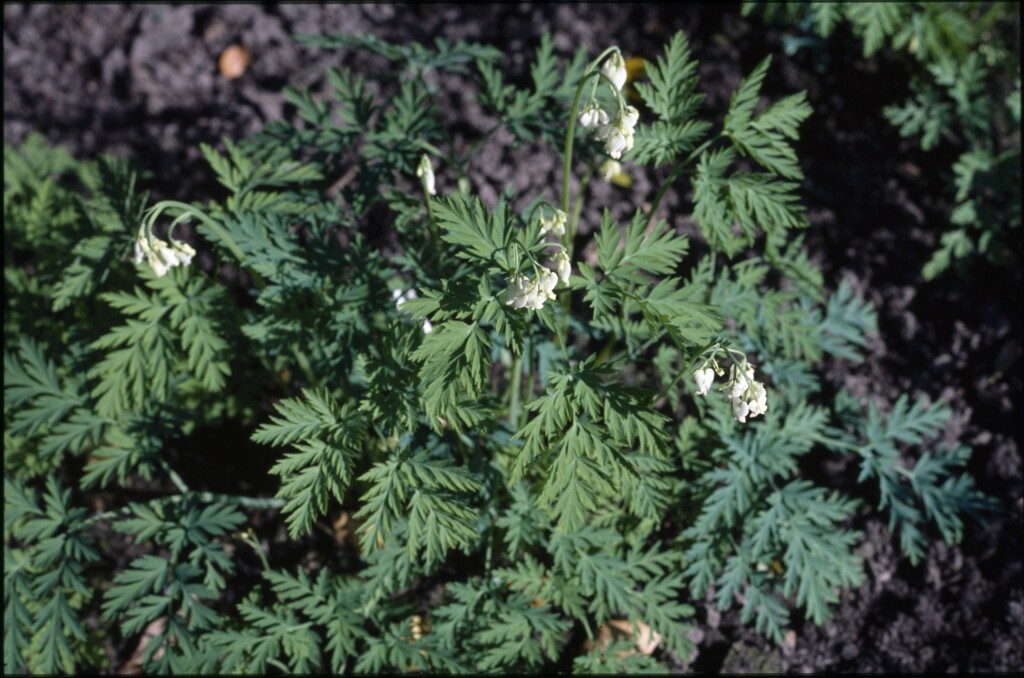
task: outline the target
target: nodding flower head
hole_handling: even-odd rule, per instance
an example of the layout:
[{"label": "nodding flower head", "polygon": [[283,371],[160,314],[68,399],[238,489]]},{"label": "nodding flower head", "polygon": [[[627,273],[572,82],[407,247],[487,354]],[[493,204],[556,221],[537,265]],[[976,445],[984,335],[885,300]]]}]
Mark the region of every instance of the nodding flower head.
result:
[{"label": "nodding flower head", "polygon": [[539,233],[542,238],[546,234],[550,233],[558,237],[564,236],[567,222],[567,216],[565,212],[557,208],[552,217],[541,217],[541,228]]},{"label": "nodding flower head", "polygon": [[744,423],[747,417],[754,417],[765,413],[767,409],[767,392],[763,384],[754,378],[754,368],[744,360],[739,369],[734,364],[730,369],[730,378],[724,386],[731,402],[734,416],[739,422]]},{"label": "nodding flower head", "polygon": [[178,261],[182,265],[189,265],[196,254],[196,252],[189,244],[178,241],[172,241],[172,248]]},{"label": "nodding flower head", "polygon": [[629,150],[633,147],[634,139],[634,129],[638,121],[639,113],[634,107],[628,106],[619,114],[614,123],[603,126],[597,133],[597,138],[605,142],[606,152],[614,159],[618,160],[624,152]]},{"label": "nodding flower head", "polygon": [[543,268],[536,279],[530,279],[520,274],[510,281],[507,290],[508,297],[506,304],[518,308],[527,308],[540,311],[547,299],[555,299],[554,289],[558,283],[559,277],[554,271]]},{"label": "nodding flower head", "polygon": [[598,105],[596,101],[593,101],[583,108],[580,114],[580,125],[584,128],[596,128],[608,124],[609,120],[608,114]]},{"label": "nodding flower head", "polygon": [[564,284],[568,284],[571,276],[571,263],[567,252],[563,248],[554,256],[555,270],[559,278]]},{"label": "nodding flower head", "polygon": [[714,371],[709,367],[704,367],[706,368],[696,370],[693,375],[698,388],[697,394],[703,396],[708,393],[714,380]]},{"label": "nodding flower head", "polygon": [[171,268],[181,265],[188,266],[197,253],[189,244],[172,239],[170,243],[154,236],[148,232],[144,224],[139,230],[134,244],[133,261],[137,264],[141,264],[144,258],[157,277],[163,277]]},{"label": "nodding flower head", "polygon": [[602,72],[614,85],[616,91],[620,91],[625,84],[627,79],[627,72],[626,65],[621,53],[615,51],[607,58],[602,66]]}]

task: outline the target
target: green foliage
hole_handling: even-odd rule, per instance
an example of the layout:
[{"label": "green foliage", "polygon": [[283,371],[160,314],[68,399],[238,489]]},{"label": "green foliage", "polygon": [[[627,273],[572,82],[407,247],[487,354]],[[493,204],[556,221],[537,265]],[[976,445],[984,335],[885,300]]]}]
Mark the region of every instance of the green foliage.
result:
[{"label": "green foliage", "polygon": [[698,81],[696,60],[692,60],[687,40],[682,33],[677,33],[667,45],[664,57],[658,57],[655,62],[644,61],[645,69],[651,82],[636,82],[637,91],[659,119],[655,123],[638,125],[633,155],[637,162],[659,166],[670,163],[682,153],[693,150],[706,135],[712,125],[704,121],[692,119],[699,109],[705,97],[695,91]]},{"label": "green foliage", "polygon": [[838,24],[846,21],[863,44],[863,56],[870,57],[888,46],[893,52],[911,57],[905,65],[910,74],[911,99],[884,107],[883,114],[905,138],[916,140],[924,151],[940,150],[960,156],[945,174],[950,177],[941,209],[948,223],[922,273],[928,281],[951,269],[961,269],[978,255],[991,264],[1012,265],[1014,245],[1020,239],[1021,169],[1020,138],[1020,51],[1014,23],[1020,10],[1012,3],[923,2],[747,3],[743,7],[744,14],[760,12],[769,20],[776,19],[827,38]]},{"label": "green foliage", "polygon": [[587,58],[586,51],[582,47],[578,49],[572,62],[566,65],[563,74],[559,75],[552,40],[548,34],[543,34],[530,70],[532,88],[527,89],[506,83],[503,75],[493,64],[493,60],[477,59],[476,64],[481,88],[480,101],[484,108],[498,117],[500,121],[513,135],[517,144],[537,136],[549,143],[559,143],[564,123],[563,109],[571,100],[576,83],[582,75]]},{"label": "green foliage", "polygon": [[399,453],[387,461],[375,464],[361,479],[371,485],[363,497],[365,503],[357,516],[365,520],[365,549],[381,548],[392,535],[394,525],[405,516],[405,540],[410,560],[422,559],[427,568],[442,560],[450,549],[470,546],[476,539],[475,524],[478,516],[466,501],[468,496],[480,491],[481,487],[478,481],[464,469],[451,466],[447,460],[432,459],[426,454],[411,455]]},{"label": "green foliage", "polygon": [[[33,136],[18,149],[5,146],[5,441],[4,662],[8,673],[111,672],[105,648],[112,633],[136,654],[141,671],[173,673],[549,672],[570,664],[579,672],[660,671],[691,656],[693,602],[708,594],[776,642],[799,615],[820,625],[843,590],[860,584],[859,534],[849,527],[858,501],[802,476],[803,459],[827,451],[855,455],[912,560],[923,554],[930,524],[949,542],[961,538],[965,514],[987,507],[965,474],[967,447],[916,452],[941,432],[949,411],[901,399],[892,409],[821,406],[820,360],[860,361],[876,328],[875,311],[844,282],[832,294],[794,231],[807,225],[797,193],[801,173],[793,145],[810,110],[801,92],[761,106],[769,59],[741,83],[716,134],[697,91],[697,65],[681,33],[647,67],[649,82],[634,82],[643,112],[627,162],[671,167],[659,193],[620,225],[611,206],[589,234],[577,229],[589,171],[575,195],[519,195],[509,186],[492,202],[474,192],[466,167],[499,126],[519,142],[563,150],[573,105],[601,67],[581,50],[562,64],[548,35],[540,39],[526,85],[498,68],[504,56],[492,48],[460,42],[394,45],[371,36],[306,36],[307,47],[366,51],[390,65],[377,75],[330,70],[330,102],[289,87],[296,120],[273,122],[249,139],[200,148],[219,182],[210,202],[162,201],[148,210],[136,176],[123,162],[79,163]],[[473,140],[454,133],[436,81],[452,73],[479,81],[478,101],[498,122]],[[763,378],[767,410],[739,416],[723,393],[734,368]],[[1009,160],[978,152],[958,163],[957,184],[964,203]],[[692,193],[698,232],[690,239],[655,213],[668,188]],[[693,375],[705,365],[717,367],[715,390],[695,397]],[[556,204],[567,210],[564,236],[550,226]],[[886,20],[864,14],[864,32],[888,31]],[[816,9],[819,26],[836,24],[835,14]],[[580,154],[595,154],[597,142],[577,139]],[[437,177],[415,175],[425,155]],[[606,641],[613,628],[634,633]]]},{"label": "green foliage", "polygon": [[290,534],[294,537],[310,531],[315,521],[325,513],[329,498],[342,499],[352,480],[366,426],[365,421],[355,413],[352,405],[341,407],[327,392],[305,390],[302,399],[281,400],[275,405],[279,415],[253,433],[253,440],[259,443],[278,446],[292,445],[296,451],[288,454],[271,469],[271,473],[283,477],[278,496],[286,501],[283,509],[286,514]]},{"label": "green foliage", "polygon": [[872,404],[860,428],[864,433],[864,440],[841,435],[843,440],[857,443],[854,448],[861,459],[859,481],[877,480],[879,488],[879,509],[888,509],[890,529],[899,533],[901,547],[913,563],[917,563],[926,553],[927,541],[924,524],[935,523],[947,543],[958,543],[962,536],[963,526],[961,514],[966,513],[979,517],[994,507],[974,486],[973,479],[962,470],[970,456],[970,449],[960,445],[943,445],[932,452],[924,452],[909,469],[902,458],[901,446],[922,444],[940,434],[951,414],[949,409],[938,403],[929,405],[920,399],[913,403],[903,394],[886,416]]}]

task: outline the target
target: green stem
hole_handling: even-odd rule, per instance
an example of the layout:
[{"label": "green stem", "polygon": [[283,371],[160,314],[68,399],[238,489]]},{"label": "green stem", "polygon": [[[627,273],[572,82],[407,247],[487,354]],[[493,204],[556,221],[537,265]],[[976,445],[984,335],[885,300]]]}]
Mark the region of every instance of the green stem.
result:
[{"label": "green stem", "polygon": [[[190,492],[166,496],[150,500],[147,504],[170,503],[180,503],[188,497],[193,497],[204,503],[223,502],[258,510],[274,510],[282,508],[285,504],[285,500],[277,498],[260,498],[236,495],[219,494],[208,492]],[[131,507],[124,507],[120,509],[106,511],[84,521],[81,525],[86,526],[123,516],[132,515]]]},{"label": "green stem", "polygon": [[191,205],[177,201],[169,200],[165,200],[158,203],[151,208],[154,212],[154,220],[159,213],[168,208],[177,208],[197,218],[209,227],[214,233],[219,238],[238,260],[242,264],[245,258],[240,248],[226,231],[214,220],[209,217],[197,208]]},{"label": "green stem", "polygon": [[190,489],[180,476],[166,461],[161,459],[159,463],[168,475],[172,483],[181,494],[186,494],[190,492]]},{"label": "green stem", "polygon": [[561,208],[568,216],[569,212],[569,190],[572,162],[572,153],[578,107],[584,86],[589,78],[601,75],[599,71],[590,70],[583,75],[577,86],[570,110],[569,124],[564,147],[563,174],[561,201]]},{"label": "green stem", "polygon": [[[564,245],[571,261],[574,251],[575,237],[584,202],[580,198],[574,205],[573,212],[569,217],[569,227],[567,231],[567,241]],[[581,179],[580,186],[580,196],[584,195],[587,187],[593,175],[593,168],[588,166],[585,172]]]},{"label": "green stem", "polygon": [[533,387],[535,375],[534,372],[535,359],[534,342],[532,334],[527,337],[528,344],[527,351],[527,371],[528,377],[526,387],[526,398],[524,402],[532,401],[533,393]]},{"label": "green stem", "polygon": [[510,423],[518,430],[520,424],[519,420],[521,408],[520,394],[522,369],[521,360],[521,355],[514,355],[513,359],[511,380],[510,387],[510,404],[509,415]]},{"label": "green stem", "polygon": [[251,529],[246,529],[240,536],[241,540],[250,546],[256,553],[260,559],[265,572],[270,570],[269,563],[258,541],[255,537]]}]

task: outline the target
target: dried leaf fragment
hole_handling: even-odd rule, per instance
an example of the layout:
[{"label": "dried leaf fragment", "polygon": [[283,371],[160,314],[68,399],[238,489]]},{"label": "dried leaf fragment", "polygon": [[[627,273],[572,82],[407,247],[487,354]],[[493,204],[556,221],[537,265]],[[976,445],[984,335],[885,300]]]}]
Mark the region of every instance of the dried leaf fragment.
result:
[{"label": "dried leaf fragment", "polygon": [[232,45],[225,49],[221,54],[219,60],[219,69],[222,75],[228,79],[235,79],[243,75],[250,62],[250,56],[248,50],[244,47],[240,45]]}]

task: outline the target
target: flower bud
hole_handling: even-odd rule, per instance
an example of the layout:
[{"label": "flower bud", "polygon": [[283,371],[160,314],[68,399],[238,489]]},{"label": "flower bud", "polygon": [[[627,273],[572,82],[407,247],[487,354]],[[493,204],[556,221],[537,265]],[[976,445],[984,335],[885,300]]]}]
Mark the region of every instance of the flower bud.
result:
[{"label": "flower bud", "polygon": [[602,67],[602,73],[613,83],[616,90],[621,90],[627,79],[627,75],[626,64],[620,53],[617,51],[611,54],[605,61]]},{"label": "flower bud", "polygon": [[559,278],[564,284],[568,284],[571,276],[571,265],[568,254],[563,249],[555,255],[556,271]]},{"label": "flower bud", "polygon": [[423,180],[425,191],[428,195],[436,195],[435,182],[435,178],[430,157],[424,154],[421,158],[415,174]]}]

